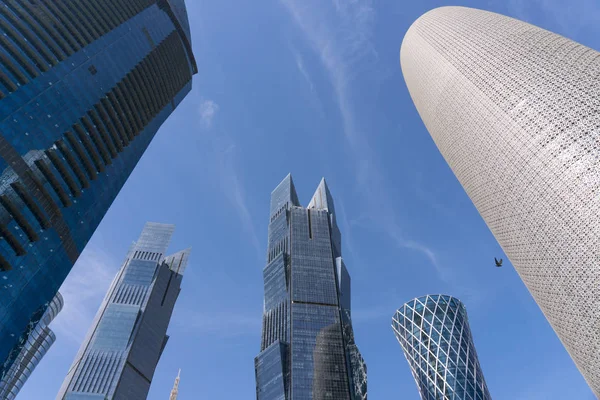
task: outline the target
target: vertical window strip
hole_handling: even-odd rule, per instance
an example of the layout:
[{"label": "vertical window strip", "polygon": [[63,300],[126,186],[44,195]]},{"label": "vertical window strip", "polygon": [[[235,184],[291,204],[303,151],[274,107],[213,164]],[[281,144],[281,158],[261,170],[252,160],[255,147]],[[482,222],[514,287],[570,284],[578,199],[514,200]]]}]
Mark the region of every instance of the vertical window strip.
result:
[{"label": "vertical window strip", "polygon": [[143,124],[138,113],[133,111],[134,107],[132,96],[123,96],[122,87],[124,87],[122,80],[113,88],[113,92],[117,99],[119,103],[123,106],[126,113],[126,118],[132,126],[133,130],[133,136],[137,136],[143,128]]},{"label": "vertical window strip", "polygon": [[91,36],[92,40],[96,40],[102,36],[102,32],[99,31],[99,27],[93,23],[93,17],[91,16],[91,12],[85,3],[77,0],[77,4],[73,4],[73,0],[63,0],[63,2],[66,6],[66,8],[72,10],[75,14],[76,18],[82,23]]},{"label": "vertical window strip", "polygon": [[26,54],[40,71],[45,72],[49,70],[48,63],[35,51],[37,51],[36,47],[25,38],[22,32],[20,32],[3,19],[5,18],[0,18],[0,27],[13,42],[15,42],[22,52]]},{"label": "vertical window strip", "polygon": [[100,137],[108,149],[112,159],[116,158],[117,154],[117,149],[116,151],[115,145],[107,132],[103,124],[102,124],[98,115],[94,109],[90,109],[87,114],[91,119],[93,123],[96,130],[100,133]]},{"label": "vertical window strip", "polygon": [[78,197],[82,194],[80,190],[74,179],[67,169],[55,150],[53,148],[45,150],[45,153],[52,163],[67,186],[74,197]]},{"label": "vertical window strip", "polygon": [[10,6],[11,11],[17,16],[17,20],[26,22],[29,27],[45,44],[59,61],[63,61],[67,56],[66,51],[60,47],[40,25],[37,21],[32,18],[30,14],[17,4],[15,0],[5,0],[5,4]]},{"label": "vertical window strip", "polygon": [[[4,51],[0,51],[0,61],[10,74],[12,74],[18,83],[22,85],[26,84],[29,80],[27,78],[15,64],[7,55]],[[17,86],[19,85],[14,85]]]},{"label": "vertical window strip", "polygon": [[128,143],[134,139],[134,134],[135,130],[131,123],[129,119],[126,111],[124,107],[117,99],[115,95],[115,90],[113,89],[108,93],[107,98],[108,105],[112,108],[121,125],[124,129],[125,134]]},{"label": "vertical window strip", "polygon": [[160,86],[160,81],[163,79],[156,79],[153,69],[150,65],[150,60],[154,59],[156,55],[151,53],[151,56],[146,58],[144,61],[140,63],[140,76],[142,79],[146,88],[147,93],[151,96],[151,100],[154,106],[153,114],[157,113],[162,107],[161,106],[160,91],[158,90]]},{"label": "vertical window strip", "polygon": [[40,0],[46,6],[47,12],[51,13],[64,24],[65,27],[75,40],[80,47],[84,47],[91,42],[84,35],[88,36],[87,32],[83,29],[78,20],[74,18],[69,9],[64,7],[62,2],[54,0]]},{"label": "vertical window strip", "polygon": [[11,270],[13,269],[9,262],[0,254],[0,271],[6,272]]},{"label": "vertical window strip", "polygon": [[22,256],[26,254],[26,252],[23,246],[17,238],[16,236],[11,233],[8,227],[4,223],[0,222],[0,235],[5,239],[8,244],[13,250],[17,256]]},{"label": "vertical window strip", "polygon": [[89,187],[89,182],[86,176],[69,147],[61,138],[55,142],[55,144],[62,154],[68,165],[75,175],[77,179],[80,183],[81,188],[85,189]]},{"label": "vertical window strip", "polygon": [[131,71],[131,77],[135,82],[137,87],[140,91],[142,100],[147,104],[146,110],[148,114],[148,123],[152,120],[157,108],[155,97],[151,94],[143,75],[143,73],[141,72],[143,60],[136,68]]},{"label": "vertical window strip", "polygon": [[109,119],[113,126],[117,129],[117,133],[120,141],[123,145],[125,147],[129,145],[129,139],[125,130],[125,128],[117,114],[112,106],[110,101],[109,101],[108,96],[101,99],[100,101],[103,107],[104,111],[108,113]]},{"label": "vertical window strip", "polygon": [[101,157],[100,156],[99,152],[93,143],[90,137],[80,125],[77,123],[72,126],[77,136],[83,145],[88,155],[91,157],[97,172],[102,173],[104,170],[104,165]]},{"label": "vertical window strip", "polygon": [[87,116],[84,115],[80,120],[87,131],[95,146],[99,150],[105,165],[109,165],[113,163],[109,153],[105,143],[104,143],[97,130]]},{"label": "vertical window strip", "polygon": [[16,223],[20,226],[23,231],[28,238],[30,242],[35,242],[39,240],[39,237],[33,228],[29,223],[24,215],[20,212],[18,208],[6,194],[2,194],[4,195],[0,195],[0,203],[6,210],[14,219]]},{"label": "vertical window strip", "polygon": [[34,163],[48,182],[57,195],[63,206],[67,207],[71,206],[72,203],[69,197],[62,187],[60,183],[56,177],[52,172],[50,168],[44,160],[38,158]]},{"label": "vertical window strip", "polygon": [[0,83],[2,83],[9,93],[11,92],[15,92],[18,88],[18,87],[9,76],[7,76],[1,69],[0,72]]},{"label": "vertical window strip", "polygon": [[100,124],[104,126],[105,130],[109,133],[110,137],[112,140],[118,153],[123,152],[123,143],[112,120],[110,119],[102,102],[100,102],[93,105],[96,112],[100,119]]},{"label": "vertical window strip", "polygon": [[81,0],[81,2],[85,4],[89,9],[91,13],[93,20],[99,28],[102,36],[111,30],[105,18],[105,14],[102,12],[103,8],[98,4],[97,0]]},{"label": "vertical window strip", "polygon": [[16,46],[4,35],[0,35],[0,44],[5,50],[26,72],[32,79],[38,76],[40,72],[36,69],[32,61],[27,59],[23,56],[23,52],[16,48]]},{"label": "vertical window strip", "polygon": [[131,77],[131,74],[127,74],[122,81],[125,89],[123,91],[125,95],[131,96],[134,102],[135,106],[133,110],[139,115],[142,123],[142,131],[149,121],[149,115],[148,117],[146,106],[138,92],[136,85]]},{"label": "vertical window strip", "polygon": [[96,169],[90,160],[85,154],[84,147],[83,149],[82,145],[71,131],[67,131],[65,134],[66,139],[73,149],[75,153],[81,162],[85,169],[87,174],[91,180],[95,180],[97,177]]},{"label": "vertical window strip", "polygon": [[49,219],[42,210],[40,206],[36,203],[33,197],[29,194],[27,190],[21,182],[17,181],[11,183],[12,189],[16,192],[23,202],[31,211],[34,216],[37,220],[42,229],[49,229],[51,225]]},{"label": "vertical window strip", "polygon": [[[47,14],[41,12],[27,0],[12,0],[18,3],[37,23],[40,26],[45,30],[67,56],[72,55],[75,51],[65,39],[62,33],[58,32],[61,27],[59,23],[48,15],[46,19]],[[47,20],[50,20],[54,26],[50,25]]]}]

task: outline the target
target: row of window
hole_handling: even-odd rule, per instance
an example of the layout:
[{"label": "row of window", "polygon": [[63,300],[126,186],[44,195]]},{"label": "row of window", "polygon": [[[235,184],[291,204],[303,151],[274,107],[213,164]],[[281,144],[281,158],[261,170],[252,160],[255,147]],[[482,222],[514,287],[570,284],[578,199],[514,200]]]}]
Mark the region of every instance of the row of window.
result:
[{"label": "row of window", "polygon": [[6,35],[0,35],[0,61],[9,74],[0,71],[0,82],[4,88],[0,88],[0,100],[8,93],[16,91],[19,85],[27,84],[30,79],[34,79],[39,75],[115,28],[154,3],[150,0],[105,0],[101,2],[90,0],[5,0],[0,6],[0,30]]},{"label": "row of window", "polygon": [[[191,78],[185,51],[177,33],[173,32],[115,86],[115,87],[72,126],[73,130],[65,133],[51,148],[46,150],[43,157],[34,161],[35,166],[53,190],[63,207],[72,206],[71,196],[77,198],[104,169],[141,133],[144,128],[173,98]],[[22,182],[15,181],[10,186],[34,216],[42,229],[48,229],[51,225],[52,216],[44,213],[43,208],[47,211],[48,207],[40,207]],[[30,242],[40,240],[36,230],[22,213],[19,206],[7,195],[3,193],[0,197],[0,203],[13,218]],[[26,253],[24,246],[9,229],[8,224],[0,223],[0,234],[14,251],[20,257]],[[5,258],[0,255],[0,270],[8,270],[13,269]],[[32,172],[29,176],[36,183],[36,189],[46,190]]]}]

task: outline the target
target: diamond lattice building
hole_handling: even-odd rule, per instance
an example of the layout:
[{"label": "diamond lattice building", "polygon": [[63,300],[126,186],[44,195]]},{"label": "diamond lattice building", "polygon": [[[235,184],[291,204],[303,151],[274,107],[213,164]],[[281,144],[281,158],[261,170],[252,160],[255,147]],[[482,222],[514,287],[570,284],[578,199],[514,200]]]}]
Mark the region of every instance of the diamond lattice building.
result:
[{"label": "diamond lattice building", "polygon": [[428,295],[410,301],[398,310],[392,320],[392,327],[408,361],[422,399],[492,400],[489,392],[478,359],[469,325],[465,307],[458,299],[444,295]]},{"label": "diamond lattice building", "polygon": [[400,57],[402,70],[413,101],[434,141],[514,266],[596,395],[600,395],[600,178],[598,171],[600,156],[600,53],[563,37],[524,22],[489,12],[461,7],[442,7],[426,13],[410,27],[403,42]]}]

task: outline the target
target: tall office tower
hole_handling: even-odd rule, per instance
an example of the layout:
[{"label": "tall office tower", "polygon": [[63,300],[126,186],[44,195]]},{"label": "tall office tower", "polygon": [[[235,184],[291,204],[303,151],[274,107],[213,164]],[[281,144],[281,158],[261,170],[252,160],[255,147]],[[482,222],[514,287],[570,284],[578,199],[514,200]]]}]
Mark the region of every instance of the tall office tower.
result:
[{"label": "tall office tower", "polygon": [[168,257],[164,257],[174,230],[174,225],[147,223],[139,239],[130,249],[122,267],[115,277],[88,333],[72,365],[56,399],[65,400],[100,398],[107,400],[146,399],[155,369],[169,337],[165,334],[180,290],[183,273],[187,265],[190,250],[185,250]]},{"label": "tall office tower", "polygon": [[27,338],[27,342],[23,346],[15,361],[0,382],[0,399],[7,400],[11,400],[15,399],[17,395],[41,360],[56,340],[56,336],[49,326],[52,321],[62,309],[64,302],[61,294],[57,293],[46,309],[41,319],[37,323],[29,325],[31,330]]},{"label": "tall office tower", "polygon": [[4,375],[26,342],[29,324],[39,320],[126,180],[159,128],[191,89],[191,78],[197,69],[191,49],[189,28],[183,0],[101,0],[82,2],[63,0],[0,0],[0,173],[0,265],[0,378]]},{"label": "tall office tower", "polygon": [[444,7],[426,13],[413,24],[403,41],[400,59],[406,83],[417,109],[436,144],[521,277],[595,394],[600,397],[600,292],[598,284],[600,272],[600,205],[599,145],[600,53],[563,37],[523,22],[493,13],[461,7]]},{"label": "tall office tower", "polygon": [[267,258],[267,264],[263,271],[265,293],[261,350],[255,361],[257,400],[355,400],[367,398],[366,383],[366,365],[355,343],[351,318],[350,277],[342,259],[341,250],[341,235],[337,225],[333,199],[323,178],[307,208],[300,206],[291,175],[288,175],[271,194],[270,217]]},{"label": "tall office tower", "polygon": [[465,307],[458,299],[443,295],[428,295],[410,301],[397,310],[392,320],[392,327],[408,362],[422,399],[491,400],[490,395],[478,359],[469,325]]},{"label": "tall office tower", "polygon": [[179,370],[178,375],[175,380],[174,386],[170,394],[170,399],[168,400],[177,400],[178,394],[178,390],[180,379],[180,374],[181,370]]}]

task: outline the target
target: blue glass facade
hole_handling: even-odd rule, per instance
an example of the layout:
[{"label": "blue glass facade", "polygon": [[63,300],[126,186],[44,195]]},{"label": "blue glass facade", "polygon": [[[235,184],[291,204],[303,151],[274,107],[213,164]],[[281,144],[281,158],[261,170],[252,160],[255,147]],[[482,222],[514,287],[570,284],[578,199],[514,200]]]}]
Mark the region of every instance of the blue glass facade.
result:
[{"label": "blue glass facade", "polygon": [[161,125],[191,89],[191,77],[197,70],[191,49],[189,28],[183,0],[103,0],[74,2],[66,0],[0,0],[0,105],[0,299],[0,378],[9,369],[27,339],[29,325],[39,320],[131,172]]},{"label": "blue glass facade", "polygon": [[456,400],[492,400],[489,392],[478,359],[469,325],[465,307],[458,299],[444,295],[429,295],[412,300],[397,311],[392,320],[392,327],[408,362],[423,400],[451,399]]},{"label": "blue glass facade", "polygon": [[367,398],[366,383],[366,366],[354,341],[350,310],[350,277],[341,257],[341,237],[335,218],[335,211],[331,194],[323,179],[306,209],[300,206],[292,179],[289,174],[272,193],[271,198],[267,264],[263,271],[265,291],[261,351],[255,360],[257,400],[326,400],[355,400]]},{"label": "blue glass facade", "polygon": [[52,321],[62,309],[64,303],[61,293],[57,294],[48,306],[41,320],[35,325],[31,327],[31,331],[26,342],[15,361],[4,377],[0,382],[0,399],[7,400],[14,400],[34,370],[56,340],[56,336],[49,326]]},{"label": "blue glass facade", "polygon": [[164,257],[174,229],[173,225],[147,223],[140,238],[130,250],[122,267],[115,278],[73,363],[57,397],[60,400],[71,400],[97,398],[106,400],[115,399],[146,399],[155,369],[168,339],[166,332],[180,289],[183,273],[186,267],[190,250],[185,250],[168,257]]}]

